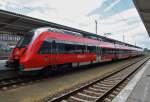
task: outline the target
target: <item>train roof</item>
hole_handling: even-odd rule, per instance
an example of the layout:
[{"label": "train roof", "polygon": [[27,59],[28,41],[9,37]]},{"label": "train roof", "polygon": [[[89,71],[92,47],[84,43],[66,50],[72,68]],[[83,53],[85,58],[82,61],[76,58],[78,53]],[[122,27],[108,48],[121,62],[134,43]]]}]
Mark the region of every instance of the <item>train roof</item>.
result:
[{"label": "train roof", "polygon": [[43,34],[47,32],[48,31],[53,32],[47,36],[54,38],[55,40],[56,38],[56,42],[60,41],[64,43],[74,44],[78,44],[92,46],[100,46],[102,48],[117,49],[115,48],[122,50],[137,50],[138,48],[137,49],[133,47],[131,47],[121,44],[114,43],[100,40],[87,38],[87,37],[75,36],[73,35],[77,33],[72,34],[72,32],[69,32],[67,33],[62,30],[60,32],[58,29],[46,27],[45,28],[41,28],[36,30],[32,30],[35,32],[35,37],[37,33],[39,35],[38,33]]},{"label": "train roof", "polygon": [[[80,32],[75,32],[62,29],[60,29],[49,27],[40,27],[42,28],[38,28],[37,30],[41,29],[44,30],[48,30],[53,32],[57,32],[63,34],[63,33],[66,34],[72,35],[80,37],[88,38],[96,40],[99,40],[101,43],[101,47],[110,48],[115,48],[113,43],[115,43],[115,45],[116,45],[118,49],[131,49],[132,47],[138,49],[142,49],[142,48],[129,44],[119,41],[109,38],[108,38],[98,35],[92,34],[94,33],[83,34]],[[36,32],[36,29],[35,30]],[[88,35],[90,36],[87,36]]]}]

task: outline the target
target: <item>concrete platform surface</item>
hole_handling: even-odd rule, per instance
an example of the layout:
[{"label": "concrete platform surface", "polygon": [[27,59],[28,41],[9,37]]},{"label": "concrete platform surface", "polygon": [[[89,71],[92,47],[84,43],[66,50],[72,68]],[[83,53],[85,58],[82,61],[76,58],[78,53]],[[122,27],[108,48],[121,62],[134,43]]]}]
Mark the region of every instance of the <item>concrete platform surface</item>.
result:
[{"label": "concrete platform surface", "polygon": [[127,100],[127,102],[150,102],[150,60],[149,63],[149,67],[148,65],[143,75],[140,80],[137,84],[136,86],[130,95]]},{"label": "concrete platform surface", "polygon": [[133,78],[122,91],[118,94],[116,98],[111,101],[114,102],[150,102],[150,59],[145,65]]}]

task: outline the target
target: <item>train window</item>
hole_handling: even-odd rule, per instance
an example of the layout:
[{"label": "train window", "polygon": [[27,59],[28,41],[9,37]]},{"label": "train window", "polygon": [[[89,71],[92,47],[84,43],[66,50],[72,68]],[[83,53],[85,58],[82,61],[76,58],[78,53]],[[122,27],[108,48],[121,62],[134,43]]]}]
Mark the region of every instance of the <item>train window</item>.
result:
[{"label": "train window", "polygon": [[57,43],[58,48],[57,46],[58,50],[58,52],[64,54],[64,53],[68,54],[66,53],[70,54],[74,53],[79,54],[80,53],[84,53],[85,48],[84,47],[83,45],[69,44],[61,43]]},{"label": "train window", "polygon": [[77,45],[70,44],[66,44],[65,47],[66,51],[69,53],[77,53]]},{"label": "train window", "polygon": [[89,53],[96,53],[96,46],[87,46],[87,49]]},{"label": "train window", "polygon": [[80,53],[78,54],[82,53],[81,54],[86,52],[86,46],[84,45],[76,45],[76,48],[75,53]]},{"label": "train window", "polygon": [[44,41],[40,48],[38,53],[41,54],[47,54],[51,53],[51,43],[46,41]]},{"label": "train window", "polygon": [[[60,53],[61,54],[66,52],[65,47],[66,46],[62,43],[56,43],[57,49],[57,53]],[[53,53],[55,53],[54,51]]]},{"label": "train window", "polygon": [[76,48],[75,45],[71,44],[63,44],[64,48],[64,52],[61,53],[66,53],[70,54],[75,52]]},{"label": "train window", "polygon": [[54,41],[50,40],[45,40],[47,41],[44,41],[40,48],[38,53],[41,54],[50,54],[48,53],[57,54],[74,54],[72,53],[76,54],[91,53],[96,53],[97,49],[96,51],[96,46],[88,46],[77,43],[66,41],[55,40],[55,44]]},{"label": "train window", "polygon": [[129,52],[125,50],[118,49],[117,51],[116,49],[116,54],[127,54]]},{"label": "train window", "polygon": [[114,50],[113,49],[103,48],[102,49],[102,54],[113,54],[114,52]]},{"label": "train window", "polygon": [[66,54],[77,53],[75,54],[79,53],[77,54],[81,53],[84,53],[85,49],[86,51],[85,45],[81,45],[78,43],[67,41],[56,40],[56,45],[55,43],[56,49],[56,51],[61,54]]},{"label": "train window", "polygon": [[118,48],[116,51],[116,54],[120,54],[120,50]]}]

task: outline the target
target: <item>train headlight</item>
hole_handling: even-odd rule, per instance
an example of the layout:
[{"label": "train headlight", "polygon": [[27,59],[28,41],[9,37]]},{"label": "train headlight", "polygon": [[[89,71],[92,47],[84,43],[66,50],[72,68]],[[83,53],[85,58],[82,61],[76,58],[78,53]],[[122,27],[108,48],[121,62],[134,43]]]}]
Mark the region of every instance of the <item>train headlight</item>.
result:
[{"label": "train headlight", "polygon": [[15,55],[19,55],[19,51],[17,51],[16,50]]}]

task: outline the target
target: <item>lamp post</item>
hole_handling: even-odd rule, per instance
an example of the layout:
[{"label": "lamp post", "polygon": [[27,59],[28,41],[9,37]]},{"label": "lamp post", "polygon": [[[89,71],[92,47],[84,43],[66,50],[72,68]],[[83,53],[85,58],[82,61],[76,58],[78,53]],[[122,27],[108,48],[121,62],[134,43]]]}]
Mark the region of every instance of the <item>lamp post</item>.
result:
[{"label": "lamp post", "polygon": [[123,42],[125,42],[125,37],[123,33]]},{"label": "lamp post", "polygon": [[97,35],[97,20],[95,20],[95,32]]}]

